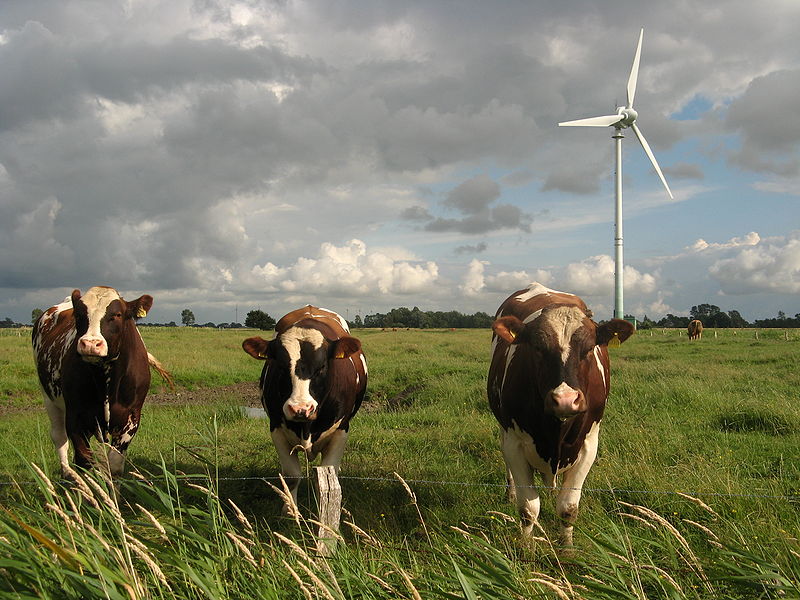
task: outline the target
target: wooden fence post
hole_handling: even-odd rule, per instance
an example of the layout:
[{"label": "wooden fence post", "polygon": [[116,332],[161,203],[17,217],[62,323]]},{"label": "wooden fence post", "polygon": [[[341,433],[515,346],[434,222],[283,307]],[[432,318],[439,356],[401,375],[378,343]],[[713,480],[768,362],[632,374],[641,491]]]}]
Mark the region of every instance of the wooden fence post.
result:
[{"label": "wooden fence post", "polygon": [[335,551],[337,543],[341,512],[342,494],[340,485],[334,466],[316,466],[312,468],[314,473],[313,482],[315,488],[318,508],[317,512],[318,520],[320,524],[318,532],[317,549],[318,553],[323,556],[331,556]]}]

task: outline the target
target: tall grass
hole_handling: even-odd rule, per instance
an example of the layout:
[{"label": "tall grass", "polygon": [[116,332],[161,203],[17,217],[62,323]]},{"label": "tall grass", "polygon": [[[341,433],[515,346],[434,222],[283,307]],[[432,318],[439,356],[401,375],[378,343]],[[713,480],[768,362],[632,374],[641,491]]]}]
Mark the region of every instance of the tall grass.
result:
[{"label": "tall grass", "polygon": [[[644,506],[621,502],[605,531],[586,532],[592,549],[565,561],[541,532],[535,553],[499,531],[496,523],[427,526],[414,491],[401,477],[398,484],[426,531],[425,539],[396,541],[366,531],[348,515],[343,525],[338,552],[330,558],[316,554],[316,523],[297,512],[272,526],[252,519],[235,503],[223,497],[213,476],[176,474],[163,463],[156,474],[138,472],[114,485],[96,473],[74,473],[70,483],[54,482],[34,464],[29,471],[33,483],[18,488],[14,506],[0,509],[0,593],[9,598],[104,598],[121,599],[159,598],[212,599],[247,598],[400,598],[497,599],[547,597],[564,599],[649,598],[792,598],[800,595],[800,541],[787,533],[775,542],[778,552],[767,551],[742,535],[720,536],[716,531],[725,519],[710,506],[689,496],[683,499],[703,512],[703,519],[668,518]],[[497,512],[504,527],[512,518]]]}]

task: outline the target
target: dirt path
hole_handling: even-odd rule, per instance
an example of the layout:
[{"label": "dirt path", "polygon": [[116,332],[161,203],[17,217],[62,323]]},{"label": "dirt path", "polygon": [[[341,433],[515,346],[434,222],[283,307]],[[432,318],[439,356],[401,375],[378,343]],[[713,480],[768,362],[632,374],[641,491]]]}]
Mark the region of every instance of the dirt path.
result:
[{"label": "dirt path", "polygon": [[181,389],[159,393],[148,394],[145,403],[152,405],[169,405],[210,404],[222,397],[238,397],[241,406],[260,407],[260,393],[258,387],[258,382],[253,382],[244,382],[225,386],[210,388],[198,388],[193,390]]},{"label": "dirt path", "polygon": [[[222,398],[235,398],[239,406],[260,407],[260,394],[257,381],[252,381],[211,388],[200,388],[192,390],[180,388],[170,392],[166,387],[164,392],[148,394],[145,403],[145,407],[155,405],[196,405],[211,404]],[[0,403],[0,418],[9,415],[32,413],[40,411],[44,413],[43,405],[41,399],[25,406],[11,406]]]}]

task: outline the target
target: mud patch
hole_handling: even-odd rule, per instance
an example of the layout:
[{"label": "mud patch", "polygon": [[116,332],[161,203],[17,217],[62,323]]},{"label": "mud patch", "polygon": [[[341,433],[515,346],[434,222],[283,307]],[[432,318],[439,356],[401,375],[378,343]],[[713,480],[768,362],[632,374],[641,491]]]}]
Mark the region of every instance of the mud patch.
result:
[{"label": "mud patch", "polygon": [[243,382],[235,384],[212,388],[198,388],[193,390],[181,389],[171,392],[149,394],[145,401],[145,405],[205,405],[215,403],[222,399],[229,399],[242,406],[251,407],[260,407],[260,392],[257,382]]}]

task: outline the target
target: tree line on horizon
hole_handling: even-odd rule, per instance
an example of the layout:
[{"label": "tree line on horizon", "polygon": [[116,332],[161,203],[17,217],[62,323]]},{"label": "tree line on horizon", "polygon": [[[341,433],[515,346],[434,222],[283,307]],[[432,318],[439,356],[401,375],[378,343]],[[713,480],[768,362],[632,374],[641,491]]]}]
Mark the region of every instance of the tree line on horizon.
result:
[{"label": "tree line on horizon", "polygon": [[[416,329],[437,328],[490,328],[494,317],[484,312],[466,314],[456,311],[422,311],[416,306],[411,309],[404,307],[394,308],[385,313],[378,312],[363,316],[357,315],[347,323],[352,328],[412,328]],[[783,311],[779,311],[776,317],[764,319],[756,319],[751,323],[745,320],[737,310],[723,311],[716,305],[705,303],[691,307],[689,316],[680,316],[669,313],[656,322],[645,315],[641,320],[631,315],[625,315],[626,319],[636,319],[638,329],[665,328],[686,328],[691,320],[699,319],[705,327],[716,328],[800,328],[800,312],[789,318]],[[216,324],[212,322],[198,324],[191,309],[187,308],[181,312],[181,325],[188,327],[213,328],[239,328],[243,327],[270,330],[275,326],[276,320],[260,309],[252,310],[247,313],[244,324],[233,322]],[[7,317],[0,321],[0,328],[17,328],[26,326]],[[140,323],[140,325],[150,327],[179,327],[175,320],[167,323]],[[43,311],[37,308],[32,311],[31,323],[35,321]]]}]

